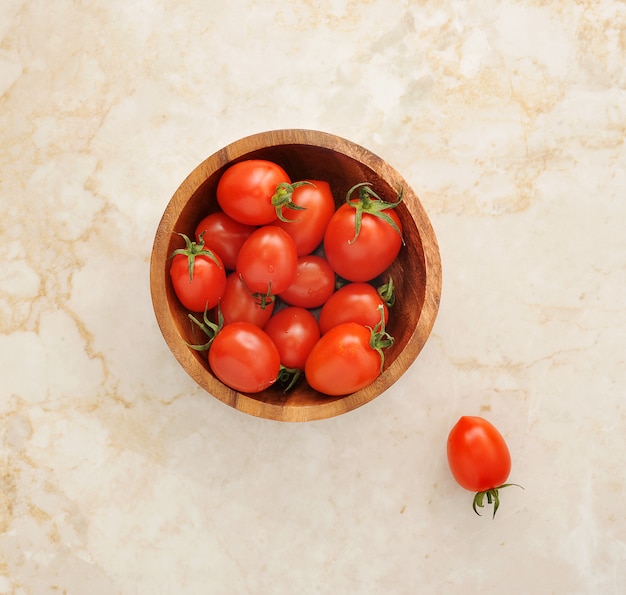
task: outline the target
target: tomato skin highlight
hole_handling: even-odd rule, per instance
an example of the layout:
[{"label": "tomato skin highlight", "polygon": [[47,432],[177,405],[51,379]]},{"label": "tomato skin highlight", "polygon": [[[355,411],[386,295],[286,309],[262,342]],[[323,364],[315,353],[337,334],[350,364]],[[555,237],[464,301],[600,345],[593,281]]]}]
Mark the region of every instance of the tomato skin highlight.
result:
[{"label": "tomato skin highlight", "polygon": [[380,375],[381,355],[370,347],[371,330],[357,323],[347,322],[333,328],[320,338],[311,351],[305,365],[305,376],[311,388],[324,394],[332,396],[346,395],[357,391],[371,384]]},{"label": "tomato skin highlight", "polygon": [[206,248],[218,255],[227,269],[231,270],[235,269],[237,257],[242,245],[249,236],[256,228],[256,226],[246,225],[236,221],[223,212],[215,212],[203,218],[197,226],[195,232],[196,241],[199,241],[201,234]]},{"label": "tomato skin highlight", "polygon": [[320,338],[319,326],[315,318],[307,309],[299,307],[286,307],[270,318],[264,329],[276,346],[279,352],[282,365],[288,368],[303,370],[310,351]]},{"label": "tomato skin highlight", "polygon": [[224,266],[218,256],[214,255],[220,264],[217,263],[207,256],[200,254],[194,257],[193,276],[190,281],[187,256],[178,254],[173,257],[170,269],[170,275],[176,296],[184,307],[193,312],[202,312],[206,309],[210,309],[216,306],[226,287],[226,278]]},{"label": "tomato skin highlight", "polygon": [[236,271],[227,277],[225,290],[220,301],[220,306],[225,326],[233,322],[247,322],[263,328],[272,315],[275,305],[275,300],[268,300],[266,304],[262,307],[259,300],[254,297],[244,286]]},{"label": "tomato skin highlight", "polygon": [[339,324],[347,322],[353,322],[373,328],[380,320],[379,306],[383,308],[385,325],[389,318],[389,309],[374,286],[364,282],[347,283],[331,295],[324,304],[320,312],[319,319],[320,332],[324,334]]},{"label": "tomato skin highlight", "polygon": [[452,474],[459,485],[467,490],[477,492],[483,492],[497,488],[505,483],[509,476],[511,468],[511,459],[508,447],[500,432],[489,422],[481,417],[471,416],[462,416],[449,433],[447,444],[447,457]]},{"label": "tomato skin highlight", "polygon": [[232,218],[240,223],[259,226],[271,223],[277,219],[276,210],[271,201],[278,184],[291,181],[288,175],[282,167],[270,161],[257,159],[250,159],[233,164],[222,174],[216,189],[217,200],[222,210]]},{"label": "tomato skin highlight", "polygon": [[268,335],[257,326],[246,322],[234,322],[222,328],[213,341],[210,347],[208,357],[209,364],[216,377],[225,384],[233,389],[241,392],[254,393],[264,390],[273,384],[277,379],[280,369],[280,356],[276,347]]},{"label": "tomato skin highlight", "polygon": [[236,270],[251,293],[270,294],[276,295],[287,289],[295,277],[297,265],[297,256],[293,240],[285,231],[278,227],[271,225],[267,225],[255,230],[248,238],[243,245],[238,255]]},{"label": "tomato skin highlight", "polygon": [[[365,282],[373,279],[384,272],[396,258],[402,245],[401,235],[386,222],[367,213],[363,213],[359,235],[355,241],[356,210],[347,203],[339,207],[329,222],[324,235],[324,251],[327,259],[337,274],[347,280],[354,282]],[[399,217],[392,208],[385,211],[402,232],[402,227]]]},{"label": "tomato skin highlight", "polygon": [[322,257],[310,254],[299,257],[294,279],[288,288],[279,294],[282,300],[290,305],[313,309],[323,305],[333,294],[335,290],[335,274],[329,263]]},{"label": "tomato skin highlight", "polygon": [[298,256],[310,254],[322,243],[327,225],[335,211],[335,203],[328,183],[320,180],[305,180],[311,183],[300,186],[294,190],[291,200],[294,204],[303,208],[303,210],[297,210],[285,206],[282,211],[283,217],[289,220],[288,222],[278,220],[274,224],[285,230],[294,240]]}]

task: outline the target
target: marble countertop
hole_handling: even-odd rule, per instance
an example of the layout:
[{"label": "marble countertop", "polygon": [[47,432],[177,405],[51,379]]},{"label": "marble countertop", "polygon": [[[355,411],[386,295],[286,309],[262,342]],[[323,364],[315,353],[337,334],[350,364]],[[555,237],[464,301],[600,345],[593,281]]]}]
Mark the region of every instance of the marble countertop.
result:
[{"label": "marble countertop", "polygon": [[[180,2],[59,0],[43,5],[23,0],[3,0],[0,13],[0,594],[341,594],[492,593],[617,594],[626,591],[626,514],[625,510],[626,388],[626,3],[618,1],[434,1],[384,0]],[[272,422],[237,412],[201,390],[176,363],[157,328],[149,292],[149,257],[160,216],[177,186],[200,161],[237,138],[280,127],[324,130],[359,143],[388,161],[412,186],[428,212],[439,241],[443,265],[443,296],[430,341],[406,374],[380,398],[341,417],[303,424]],[[446,436],[460,415],[483,415],[503,432],[513,456],[512,480],[526,488],[505,490],[497,517],[472,513],[472,495],[455,484],[446,462]]]}]

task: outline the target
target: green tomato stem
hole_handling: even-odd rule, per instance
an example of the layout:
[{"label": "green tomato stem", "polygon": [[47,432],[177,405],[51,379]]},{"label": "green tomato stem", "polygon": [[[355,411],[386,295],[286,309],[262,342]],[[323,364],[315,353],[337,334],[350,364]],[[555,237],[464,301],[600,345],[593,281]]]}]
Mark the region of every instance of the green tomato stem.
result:
[{"label": "green tomato stem", "polygon": [[289,219],[284,216],[283,209],[286,207],[293,210],[305,210],[307,208],[293,203],[292,198],[294,192],[299,186],[308,185],[314,186],[313,182],[303,181],[291,183],[283,182],[278,184],[274,195],[271,200],[272,205],[275,207],[278,219],[287,223],[299,221],[299,218],[295,219]]},{"label": "green tomato stem", "polygon": [[[346,204],[355,209],[355,236],[348,242],[351,244],[355,242],[359,236],[362,224],[362,216],[365,213],[378,218],[389,224],[400,236],[404,245],[404,240],[402,233],[394,220],[384,211],[388,209],[396,208],[402,201],[403,195],[403,188],[398,193],[398,197],[396,202],[388,202],[383,200],[372,190],[370,182],[362,182],[353,186],[348,192],[346,196]],[[359,191],[359,198],[355,200],[352,199],[352,193],[358,189]]]},{"label": "green tomato stem", "polygon": [[240,274],[239,276],[241,284],[247,293],[253,298],[260,308],[261,310],[265,310],[268,305],[275,302],[275,296],[271,292],[271,280],[269,284],[267,292],[264,294],[260,292],[255,293],[250,291],[245,283],[242,275]]},{"label": "green tomato stem", "polygon": [[205,248],[203,237],[205,232],[203,232],[199,237],[198,243],[191,241],[187,235],[180,233],[176,234],[184,239],[186,246],[185,248],[177,249],[173,251],[169,258],[172,258],[177,255],[182,255],[187,256],[188,262],[188,268],[190,283],[193,279],[193,275],[196,256],[205,255],[215,262],[220,269],[223,268],[219,260],[211,250]]},{"label": "green tomato stem", "polygon": [[493,514],[492,518],[494,518],[500,504],[499,494],[499,490],[511,486],[515,486],[524,489],[521,485],[513,483],[506,483],[497,487],[476,493],[473,500],[473,511],[479,516],[481,516],[477,509],[478,508],[484,508],[484,499],[486,496],[488,504],[493,504]]},{"label": "green tomato stem", "polygon": [[295,368],[290,368],[286,367],[281,364],[278,375],[277,379],[281,384],[286,385],[283,392],[286,393],[294,386],[299,379],[302,373],[302,370]]},{"label": "green tomato stem", "polygon": [[191,344],[186,342],[187,346],[197,351],[208,351],[213,341],[222,329],[224,325],[224,319],[218,301],[217,316],[218,320],[217,323],[212,322],[208,317],[208,313],[206,307],[203,316],[203,321],[199,321],[196,317],[191,314],[187,314],[190,321],[203,331],[209,339],[205,344]]},{"label": "green tomato stem", "polygon": [[393,345],[394,339],[391,335],[387,333],[385,329],[384,310],[383,306],[379,304],[378,309],[381,317],[379,322],[373,327],[368,327],[371,332],[369,344],[371,348],[379,353],[381,360],[380,371],[382,374],[385,358],[383,350]]},{"label": "green tomato stem", "polygon": [[388,282],[378,287],[377,291],[379,295],[384,302],[388,307],[392,307],[395,303],[395,288],[391,275]]}]

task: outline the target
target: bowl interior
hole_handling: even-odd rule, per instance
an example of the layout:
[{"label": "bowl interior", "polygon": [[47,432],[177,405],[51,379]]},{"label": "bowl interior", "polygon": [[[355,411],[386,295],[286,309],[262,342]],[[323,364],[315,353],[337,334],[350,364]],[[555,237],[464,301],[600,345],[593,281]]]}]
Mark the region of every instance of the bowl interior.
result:
[{"label": "bowl interior", "polygon": [[[308,137],[284,139],[275,135],[267,147],[268,139],[257,134],[255,143],[236,143],[217,153],[198,166],[179,188],[167,208],[158,230],[151,268],[151,282],[156,315],[163,334],[175,356],[195,380],[209,392],[229,405],[254,415],[282,420],[299,421],[328,417],[351,410],[372,399],[394,382],[417,356],[434,322],[434,313],[430,312],[421,332],[417,332],[429,287],[427,273],[430,267],[439,268],[438,251],[432,229],[415,195],[398,174],[373,154],[347,141],[347,147],[338,146],[335,136],[322,135],[327,147],[308,141]],[[217,184],[224,170],[233,163],[246,159],[266,159],[276,162],[285,169],[293,181],[308,179],[324,180],[329,183],[337,206],[343,203],[350,187],[359,182],[370,182],[380,198],[394,202],[401,187],[404,193],[403,203],[396,210],[402,222],[405,244],[389,272],[396,288],[396,302],[391,311],[387,330],[395,339],[393,346],[385,350],[385,363],[383,373],[371,386],[350,395],[331,397],[315,392],[302,377],[297,385],[287,394],[278,385],[256,394],[244,394],[231,390],[216,379],[209,368],[206,353],[190,350],[183,342],[195,343],[202,342],[188,317],[188,313],[179,303],[172,288],[167,257],[175,249],[182,246],[182,239],[173,232],[184,233],[191,237],[198,222],[206,215],[219,209],[215,195]],[[440,282],[433,285],[436,292],[435,314]]]}]

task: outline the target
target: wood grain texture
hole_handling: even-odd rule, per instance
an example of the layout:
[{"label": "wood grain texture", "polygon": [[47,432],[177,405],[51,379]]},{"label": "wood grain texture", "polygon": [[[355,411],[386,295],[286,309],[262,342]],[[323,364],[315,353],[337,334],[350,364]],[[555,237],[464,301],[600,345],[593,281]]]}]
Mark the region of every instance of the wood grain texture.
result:
[{"label": "wood grain texture", "polygon": [[[441,289],[441,263],[437,241],[429,219],[418,198],[402,177],[386,162],[366,149],[340,137],[317,131],[293,129],[265,132],[241,139],[216,152],[195,168],[179,187],[168,204],[156,232],[150,267],[151,294],[156,317],[165,340],[175,357],[192,378],[209,393],[228,405],[251,415],[281,421],[307,421],[332,417],[352,410],[374,399],[394,383],[414,361],[428,338],[438,311]],[[205,354],[189,349],[184,342],[197,342],[185,309],[177,301],[170,281],[168,255],[183,242],[174,232],[192,235],[198,220],[218,208],[215,193],[218,180],[225,169],[234,162],[253,158],[268,159],[281,165],[293,179],[322,179],[329,183],[337,205],[343,203],[348,189],[357,182],[368,181],[384,200],[395,201],[399,188],[404,190],[404,201],[397,210],[403,225],[405,244],[390,270],[396,289],[396,303],[391,312],[388,330],[396,341],[387,351],[384,371],[373,384],[355,393],[340,397],[329,397],[312,390],[303,379],[288,395],[276,387],[257,394],[241,394],[227,387],[212,375]]]}]

